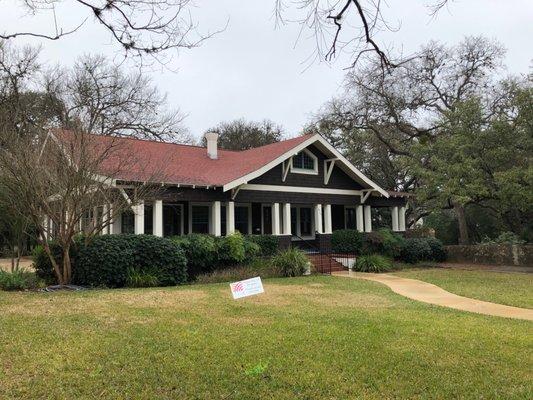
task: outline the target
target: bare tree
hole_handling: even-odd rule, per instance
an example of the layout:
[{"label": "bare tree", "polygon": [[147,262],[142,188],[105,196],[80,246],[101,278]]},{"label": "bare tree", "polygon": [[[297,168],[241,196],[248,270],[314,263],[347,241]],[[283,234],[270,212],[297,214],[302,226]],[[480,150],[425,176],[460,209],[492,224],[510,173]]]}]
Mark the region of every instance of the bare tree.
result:
[{"label": "bare tree", "polygon": [[149,77],[138,71],[131,73],[126,72],[123,68],[115,66],[102,56],[84,56],[78,59],[72,69],[55,68],[45,74],[45,91],[61,99],[64,105],[62,125],[72,128],[82,128],[87,132],[109,135],[134,136],[138,137],[163,139],[179,142],[190,142],[191,138],[182,124],[183,116],[178,109],[168,109],[166,95],[160,93]]},{"label": "bare tree", "polygon": [[126,55],[131,55],[141,60],[148,57],[159,62],[164,62],[168,59],[167,50],[191,49],[198,46],[205,40],[211,37],[214,33],[199,33],[197,25],[193,20],[191,11],[194,6],[190,0],[76,0],[72,2],[83,16],[77,21],[72,21],[72,17],[61,9],[59,0],[19,0],[21,7],[26,9],[33,14],[51,13],[55,24],[46,32],[27,30],[10,32],[4,31],[0,33],[0,39],[13,39],[19,37],[29,36],[47,40],[58,40],[79,30],[89,18],[93,20],[109,33],[114,42],[120,46]]},{"label": "bare tree", "polygon": [[[380,0],[276,0],[274,13],[277,23],[296,22],[301,25],[301,36],[306,30],[310,30],[316,45],[315,53],[309,58],[332,61],[343,49],[352,55],[352,66],[353,68],[364,55],[372,55],[377,56],[378,64],[381,70],[388,70],[401,64],[401,61],[394,61],[385,47],[375,38],[381,31],[394,31],[398,29],[389,23],[382,13],[387,4]],[[427,0],[429,14],[433,16],[448,3],[448,0]],[[286,17],[296,12],[297,18]],[[291,8],[297,9],[293,13],[289,12]]]},{"label": "bare tree", "polygon": [[[36,52],[29,48],[19,50],[2,43],[0,47],[0,175],[1,205],[32,224],[38,232],[38,239],[49,256],[59,283],[64,284],[70,282],[72,274],[69,252],[74,237],[83,226],[87,240],[104,230],[121,211],[135,207],[141,199],[149,200],[157,189],[145,182],[164,181],[162,174],[166,159],[148,160],[145,154],[138,154],[122,136],[135,136],[150,137],[158,140],[163,137],[177,138],[176,134],[180,132],[179,113],[166,111],[164,98],[140,75],[127,75],[119,68],[114,69],[100,57],[82,59],[70,70],[56,69],[43,73]],[[61,263],[54,259],[48,240],[52,235],[61,247],[63,254]],[[135,179],[139,172],[143,173],[142,182]]]},{"label": "bare tree", "polygon": [[[95,235],[104,232],[111,222],[124,211],[136,206],[141,200],[151,200],[150,192],[158,190],[145,183],[132,183],[127,186],[117,184],[117,180],[130,171],[148,168],[128,146],[129,141],[124,141],[112,136],[91,135],[81,131],[62,131],[58,130],[47,133],[21,136],[17,132],[2,131],[3,146],[0,152],[0,184],[10,207],[21,216],[29,219],[38,232],[38,240],[42,245],[51,262],[59,284],[68,284],[72,278],[70,251],[75,236],[82,231],[88,240]],[[61,262],[55,259],[48,240],[53,237],[62,249]],[[153,175],[153,180],[161,181],[162,177]]]}]

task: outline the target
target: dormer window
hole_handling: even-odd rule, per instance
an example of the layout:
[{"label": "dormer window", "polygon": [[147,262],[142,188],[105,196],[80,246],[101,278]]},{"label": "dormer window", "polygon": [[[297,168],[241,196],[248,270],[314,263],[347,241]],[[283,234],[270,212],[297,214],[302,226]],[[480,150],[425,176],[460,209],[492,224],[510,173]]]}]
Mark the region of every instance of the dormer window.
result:
[{"label": "dormer window", "polygon": [[312,174],[318,174],[318,161],[316,156],[308,150],[304,149],[292,157],[291,172],[295,173]]}]

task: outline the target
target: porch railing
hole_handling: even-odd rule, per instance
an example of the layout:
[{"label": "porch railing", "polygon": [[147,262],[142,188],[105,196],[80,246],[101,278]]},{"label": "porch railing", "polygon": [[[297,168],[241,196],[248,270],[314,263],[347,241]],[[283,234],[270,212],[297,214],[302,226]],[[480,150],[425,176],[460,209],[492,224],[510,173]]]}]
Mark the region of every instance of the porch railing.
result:
[{"label": "porch railing", "polygon": [[297,235],[292,235],[298,239],[298,245],[307,255],[313,265],[316,272],[324,274],[331,274],[332,272],[348,270],[354,267],[356,260],[357,254],[344,252],[333,252],[330,243],[321,243],[318,245]]}]

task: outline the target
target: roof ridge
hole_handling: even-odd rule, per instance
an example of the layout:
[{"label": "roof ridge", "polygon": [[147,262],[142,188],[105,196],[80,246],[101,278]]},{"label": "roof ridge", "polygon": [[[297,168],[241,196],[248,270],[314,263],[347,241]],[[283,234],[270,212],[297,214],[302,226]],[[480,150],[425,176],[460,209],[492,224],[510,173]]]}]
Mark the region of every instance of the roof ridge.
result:
[{"label": "roof ridge", "polygon": [[[179,143],[153,139],[133,137],[129,136],[121,136],[101,135],[97,133],[86,133],[89,135],[101,137],[110,137],[127,140],[155,143],[193,148],[205,149],[208,148],[204,146],[185,143]],[[253,150],[265,148],[265,147],[279,144],[298,139],[302,139],[302,137],[310,137],[315,134],[305,134],[282,140],[264,145],[243,150],[235,150],[220,148],[219,146],[218,150],[220,151],[236,153],[242,153],[247,152]],[[73,132],[69,129],[59,128],[60,131],[67,132]]]}]

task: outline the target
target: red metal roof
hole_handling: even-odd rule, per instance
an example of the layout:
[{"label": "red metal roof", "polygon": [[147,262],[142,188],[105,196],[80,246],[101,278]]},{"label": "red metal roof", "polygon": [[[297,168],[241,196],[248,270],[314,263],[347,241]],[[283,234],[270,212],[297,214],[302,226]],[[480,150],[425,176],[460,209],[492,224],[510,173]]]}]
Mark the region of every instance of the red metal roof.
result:
[{"label": "red metal roof", "polygon": [[[90,134],[85,134],[94,144],[94,148],[106,149],[110,147],[114,148],[112,155],[102,158],[98,172],[104,175],[111,176],[115,179],[127,181],[146,181],[176,184],[207,186],[222,186],[259,169],[263,166],[276,159],[313,136],[305,135],[260,147],[242,151],[231,151],[218,149],[218,159],[213,160],[208,157],[206,148],[197,146],[130,138],[121,138]],[[61,142],[71,142],[74,134],[68,131],[57,131],[53,134]]]}]

